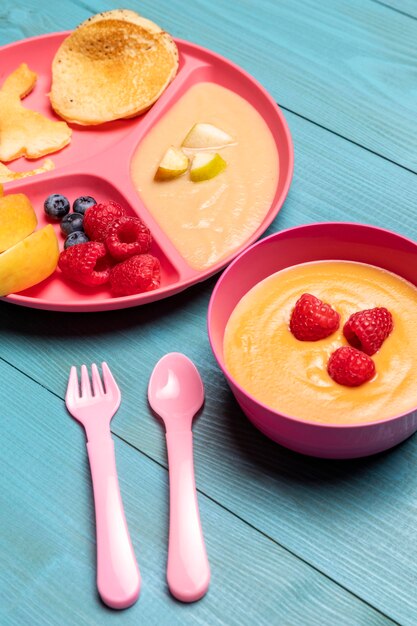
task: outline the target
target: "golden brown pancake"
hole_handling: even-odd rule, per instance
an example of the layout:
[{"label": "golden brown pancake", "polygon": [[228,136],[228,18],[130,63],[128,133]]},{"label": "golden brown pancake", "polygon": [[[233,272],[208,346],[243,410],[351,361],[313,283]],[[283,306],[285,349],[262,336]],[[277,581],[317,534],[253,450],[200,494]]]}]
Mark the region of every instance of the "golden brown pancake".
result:
[{"label": "golden brown pancake", "polygon": [[136,116],[146,111],[159,97],[178,72],[178,53],[176,45],[171,36],[155,24],[132,11],[119,9],[98,14],[83,22],[64,40],[53,59],[52,68],[51,104],[57,114],[69,122],[84,125],[95,125],[118,119]]},{"label": "golden brown pancake", "polygon": [[26,108],[22,105],[20,100],[32,90],[36,81],[37,75],[29,69],[26,64],[22,64],[6,78],[0,90],[0,161],[7,162],[23,156],[29,159],[35,159],[56,151],[67,145],[70,141],[72,131],[65,122],[51,120],[37,112]]}]

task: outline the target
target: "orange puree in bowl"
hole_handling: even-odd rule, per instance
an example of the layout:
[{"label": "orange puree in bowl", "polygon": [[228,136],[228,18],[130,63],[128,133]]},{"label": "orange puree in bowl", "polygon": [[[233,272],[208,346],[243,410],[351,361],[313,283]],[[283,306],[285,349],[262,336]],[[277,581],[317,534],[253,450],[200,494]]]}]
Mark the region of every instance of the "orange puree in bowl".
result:
[{"label": "orange puree in bowl", "polygon": [[[131,174],[136,190],[149,211],[189,265],[194,269],[202,270],[210,267],[245,243],[262,222],[271,206],[277,188],[278,176],[278,154],[273,137],[265,121],[252,105],[235,93],[217,84],[205,82],[195,84],[184,94],[149,132],[140,144],[131,162]],[[216,151],[227,161],[227,168],[214,178],[196,183],[191,181],[188,173],[169,181],[154,181],[154,174],[164,153],[172,145],[178,148],[195,122],[212,124],[229,134],[236,143]]]},{"label": "orange puree in bowl", "polygon": [[[408,411],[417,406],[417,288],[398,276],[373,266],[345,261],[324,261],[302,264],[277,272],[253,287],[240,301],[233,311],[226,328],[224,339],[224,356],[227,370],[242,387],[259,401],[281,413],[309,421],[336,424],[354,424],[380,420]],[[339,385],[330,378],[327,372],[327,364],[330,354],[341,345],[347,345],[342,331],[344,323],[353,312],[376,307],[385,307],[393,314],[394,330],[373,358],[378,372],[373,379],[359,387],[351,388]],[[300,342],[289,332],[289,321],[292,310],[299,297],[307,291],[333,306],[341,315],[341,328],[328,338],[315,342]]]}]

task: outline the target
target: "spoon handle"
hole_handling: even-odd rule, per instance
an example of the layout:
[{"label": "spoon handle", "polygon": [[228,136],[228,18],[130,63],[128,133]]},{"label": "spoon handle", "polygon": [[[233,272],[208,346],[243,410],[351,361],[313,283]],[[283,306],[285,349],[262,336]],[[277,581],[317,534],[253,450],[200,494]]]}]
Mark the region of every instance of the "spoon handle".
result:
[{"label": "spoon handle", "polygon": [[210,572],[200,520],[194,474],[193,455],[193,442],[191,430],[166,432],[169,469],[170,499],[170,518],[167,575],[167,580],[170,591],[174,597],[184,602],[191,602],[202,598],[208,589],[210,578]]}]

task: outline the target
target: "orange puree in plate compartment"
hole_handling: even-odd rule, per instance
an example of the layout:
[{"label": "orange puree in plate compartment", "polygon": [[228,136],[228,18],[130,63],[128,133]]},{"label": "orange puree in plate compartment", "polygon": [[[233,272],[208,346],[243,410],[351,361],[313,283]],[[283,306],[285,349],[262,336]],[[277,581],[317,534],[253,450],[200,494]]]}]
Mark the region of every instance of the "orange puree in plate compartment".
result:
[{"label": "orange puree in plate compartment", "polygon": [[[189,265],[195,269],[202,270],[210,267],[245,243],[262,222],[271,206],[278,184],[278,154],[273,137],[265,121],[252,105],[235,93],[217,84],[205,82],[196,84],[187,91],[149,132],[139,146],[132,160],[131,169],[132,179],[139,195],[160,226]],[[197,183],[191,181],[188,173],[169,181],[154,181],[154,174],[164,153],[171,145],[179,147],[194,123],[206,123],[213,124],[233,137],[235,144],[216,150],[227,162],[227,168],[215,178]]]},{"label": "orange puree in plate compartment", "polygon": [[[384,419],[417,407],[417,289],[412,284],[393,274],[373,266],[345,261],[323,261],[303,264],[280,271],[259,283],[244,296],[233,311],[226,328],[224,340],[224,356],[227,369],[241,386],[258,400],[281,413],[311,421],[338,424],[354,424]],[[353,312],[376,307],[385,307],[393,314],[394,330],[373,358],[378,372],[373,379],[359,387],[351,388],[339,385],[331,379],[327,372],[328,359],[333,350],[348,343],[343,336],[343,325]],[[289,332],[289,321],[292,310],[299,297],[307,291],[333,306],[341,315],[340,329],[328,338],[315,342],[300,342]]]}]

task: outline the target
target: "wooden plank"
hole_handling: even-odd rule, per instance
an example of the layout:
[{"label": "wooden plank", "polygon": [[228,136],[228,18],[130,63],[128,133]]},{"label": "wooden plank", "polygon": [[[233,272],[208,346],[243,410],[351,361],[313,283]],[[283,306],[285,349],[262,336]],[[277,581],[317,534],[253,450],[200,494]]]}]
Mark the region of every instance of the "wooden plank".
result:
[{"label": "wooden plank", "polygon": [[[360,0],[282,1],[265,0],[261,3],[251,0],[240,1],[238,14],[234,3],[226,3],[219,0],[204,0],[188,4],[186,10],[181,0],[164,1],[142,0],[139,10],[179,38],[190,39],[233,60],[255,76],[271,93],[282,106],[317,123],[410,169],[417,171],[417,143],[411,130],[415,123],[414,66],[414,51],[417,38],[417,21],[380,3]],[[6,1],[6,23],[14,26],[0,29],[0,44],[7,43],[15,39],[57,30],[71,29],[91,13],[114,8],[112,1],[91,1],[88,8],[82,3],[68,3],[66,9],[58,10],[55,4],[44,2],[40,12],[36,0]],[[125,7],[138,9],[136,2],[131,1]]]},{"label": "wooden plank", "polygon": [[[111,624],[116,617],[98,599],[95,587],[95,565],[94,526],[90,482],[82,429],[67,414],[62,400],[3,362],[0,362],[2,390],[8,389],[7,402],[1,404],[2,430],[2,450],[0,480],[0,548],[2,556],[0,620],[3,626],[75,624]],[[324,623],[386,625],[393,623],[212,501],[200,494],[201,513],[212,570],[212,586],[204,600],[189,606],[175,601],[167,592],[165,578],[167,527],[167,473],[163,468],[122,441],[116,438],[116,456],[123,500],[133,542],[143,578],[142,592],[136,606],[116,616],[120,624],[208,624],[212,626],[227,624],[269,625],[278,623],[319,625]]]},{"label": "wooden plank", "polygon": [[[171,300],[141,309],[95,316],[61,315],[17,309],[0,303],[0,354],[62,397],[68,366],[73,362],[107,358],[125,387],[124,403],[113,428],[159,463],[166,463],[162,432],[151,418],[145,399],[147,379],[156,358],[170,349],[186,349],[201,367],[209,397],[205,410],[196,427],[197,482],[206,493],[326,573],[406,625],[416,623],[415,582],[415,438],[394,451],[376,459],[344,464],[309,461],[287,452],[265,440],[248,425],[237,408],[211,356],[205,333],[205,310],[214,279]],[[413,143],[414,107],[408,67],[412,67],[416,25],[405,16],[392,17],[392,10],[372,2],[271,3],[240,2],[238,21],[234,4],[203,1],[186,6],[179,2],[141,3],[141,11],[179,36],[212,48],[240,63],[266,85],[277,100],[289,108],[405,165],[414,167],[416,155]],[[296,171],[290,197],[270,231],[296,224],[330,218],[368,221],[416,237],[415,210],[415,177],[288,113],[296,145]],[[19,1],[3,3],[0,42],[72,27],[92,11],[114,7],[110,2],[60,6]],[[234,551],[235,566],[230,565],[221,583],[226,589],[230,576],[250,555]],[[70,610],[79,605],[79,589],[64,606]],[[32,537],[26,528],[24,546],[29,555]],[[361,615],[350,623],[372,623],[372,617]],[[273,623],[276,616],[267,605],[265,623]],[[219,548],[218,562],[230,549],[226,541]],[[242,608],[236,619],[245,615],[248,607],[239,595]],[[340,621],[325,613],[319,623]],[[189,614],[184,611],[179,618],[168,615],[171,624]],[[240,533],[233,528],[225,536],[232,539]],[[9,444],[17,459],[22,450]],[[272,604],[275,589],[266,586]],[[269,574],[275,571],[267,559],[265,567]],[[88,593],[94,589],[92,568]],[[299,606],[298,594],[292,594],[290,599]],[[229,586],[228,603],[236,589]],[[217,621],[224,617],[213,607]],[[305,623],[299,613],[295,623]],[[217,528],[224,523],[216,517]],[[232,624],[235,613],[228,612]],[[269,541],[264,551],[269,556]]]},{"label": "wooden plank", "polygon": [[406,16],[417,18],[417,6],[414,0],[372,0],[385,6],[389,7],[393,10],[402,13]]},{"label": "wooden plank", "polygon": [[[62,398],[70,365],[106,359],[111,365],[123,389],[123,405],[113,425],[115,432],[161,464],[166,463],[163,433],[151,416],[146,400],[146,387],[153,365],[162,354],[174,350],[184,350],[199,366],[206,386],[207,400],[204,413],[195,426],[198,485],[205,493],[395,620],[412,625],[417,619],[417,603],[414,596],[415,566],[417,551],[413,530],[416,524],[415,485],[416,437],[390,453],[374,459],[341,464],[304,459],[270,443],[250,427],[237,407],[211,355],[206,333],[205,318],[207,305],[215,278],[173,298],[140,308],[94,315],[59,314],[25,309],[0,303],[0,355]],[[394,229],[416,238],[417,228],[413,215],[417,190],[417,180],[414,175],[291,114],[289,120],[296,142],[296,172],[293,186],[283,210],[270,230],[328,218],[361,221],[364,214],[370,223]]]}]

